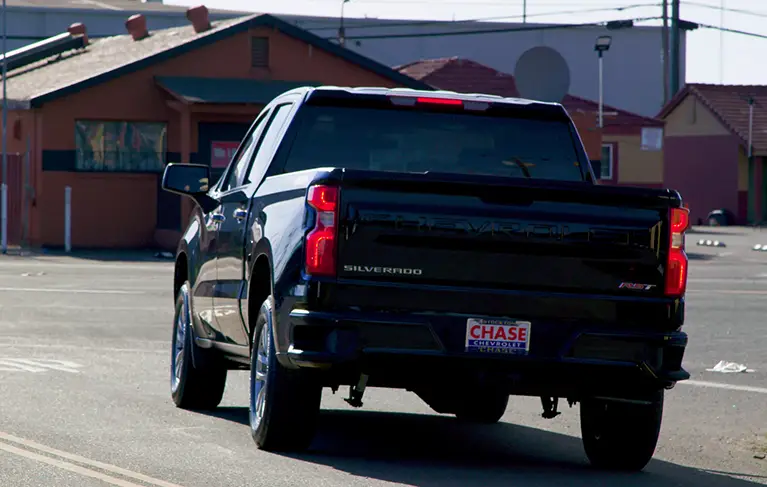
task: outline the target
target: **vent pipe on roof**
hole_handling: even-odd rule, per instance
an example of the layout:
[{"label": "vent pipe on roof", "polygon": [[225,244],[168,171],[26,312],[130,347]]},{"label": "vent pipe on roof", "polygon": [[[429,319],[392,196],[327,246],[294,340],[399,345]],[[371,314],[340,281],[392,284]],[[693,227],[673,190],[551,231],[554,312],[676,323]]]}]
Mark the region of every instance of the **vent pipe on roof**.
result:
[{"label": "vent pipe on roof", "polygon": [[146,19],[142,14],[135,14],[130,17],[125,23],[126,28],[133,39],[135,41],[141,40],[149,35]]},{"label": "vent pipe on roof", "polygon": [[87,47],[88,43],[87,30],[85,24],[79,23],[74,23],[70,25],[67,29],[70,35],[74,37],[83,36],[83,45]]},{"label": "vent pipe on roof", "polygon": [[208,30],[212,27],[209,18],[209,11],[205,5],[197,5],[199,6],[192,7],[187,10],[186,15],[187,19],[191,22],[196,33],[200,33]]}]

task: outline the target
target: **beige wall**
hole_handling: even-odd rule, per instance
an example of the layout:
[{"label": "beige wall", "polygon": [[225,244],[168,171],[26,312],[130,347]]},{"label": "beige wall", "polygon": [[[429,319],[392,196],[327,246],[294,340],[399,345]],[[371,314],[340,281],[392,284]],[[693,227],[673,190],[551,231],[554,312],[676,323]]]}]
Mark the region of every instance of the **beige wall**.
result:
[{"label": "beige wall", "polygon": [[702,104],[693,96],[688,95],[682,102],[665,117],[666,122],[665,137],[684,136],[696,136],[729,135],[731,133],[717,118],[709,109]]},{"label": "beige wall", "polygon": [[739,152],[738,161],[738,191],[748,191],[749,187],[748,174],[748,158],[744,148],[740,148]]},{"label": "beige wall", "polygon": [[663,180],[663,151],[649,151],[641,150],[641,135],[610,135],[604,134],[603,139],[604,143],[617,143],[618,168],[617,173],[619,184],[630,184],[634,183],[649,184],[661,184]]}]

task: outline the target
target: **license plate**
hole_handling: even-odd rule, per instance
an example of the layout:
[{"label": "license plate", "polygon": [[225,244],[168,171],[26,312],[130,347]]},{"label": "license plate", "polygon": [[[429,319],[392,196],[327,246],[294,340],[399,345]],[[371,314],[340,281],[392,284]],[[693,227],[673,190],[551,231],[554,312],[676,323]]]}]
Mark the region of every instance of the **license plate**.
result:
[{"label": "license plate", "polygon": [[473,352],[503,354],[527,354],[529,350],[530,336],[530,322],[511,320],[498,320],[469,318],[467,322],[465,348],[467,352]]}]

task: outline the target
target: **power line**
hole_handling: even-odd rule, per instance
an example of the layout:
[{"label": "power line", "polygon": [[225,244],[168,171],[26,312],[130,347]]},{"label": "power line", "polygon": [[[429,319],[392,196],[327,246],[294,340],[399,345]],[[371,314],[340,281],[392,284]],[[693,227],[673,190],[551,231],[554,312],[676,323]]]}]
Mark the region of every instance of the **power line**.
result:
[{"label": "power line", "polygon": [[[607,25],[609,21],[601,21],[588,23],[538,25],[519,27],[510,27],[486,29],[457,31],[416,33],[402,34],[385,34],[354,36],[348,36],[347,39],[361,40],[370,39],[416,38],[423,37],[441,37],[484,34],[516,32],[524,32],[550,30],[561,30],[586,27],[598,27]],[[641,22],[661,19],[657,17],[649,17],[610,21],[609,22],[621,23],[628,22]]]},{"label": "power line", "polygon": [[713,5],[711,5],[693,1],[684,1],[683,3],[690,6],[694,7],[705,8],[718,11],[728,12],[735,13],[752,16],[767,18],[767,12],[759,12],[751,10],[745,9],[731,8]]},{"label": "power line", "polygon": [[708,24],[696,23],[700,28],[705,28],[727,32],[756,38],[767,39],[767,34],[762,34],[734,29],[711,25]]},{"label": "power line", "polygon": [[[347,28],[357,30],[362,29],[392,27],[416,27],[449,23],[452,25],[487,21],[513,19],[519,19],[523,17],[522,15],[507,15],[503,16],[498,16],[477,18],[455,21],[435,20],[413,21],[368,24],[347,26]],[[528,13],[526,18],[560,15],[580,14],[606,12],[619,12],[631,9],[653,7],[660,7],[661,3],[644,3],[613,7],[606,7],[600,8],[559,11],[541,12],[532,14]],[[332,30],[336,30],[337,27],[324,25],[310,26],[301,23],[297,25],[304,29],[312,31]]]},{"label": "power line", "polygon": [[[494,21],[512,19],[520,19],[524,15],[506,15],[502,16],[498,16],[475,18],[454,21],[438,20],[409,21],[356,25],[349,28],[362,29],[392,27],[416,27],[449,23],[453,25],[475,23],[473,22]],[[653,7],[660,7],[661,3],[644,3],[616,7],[559,11],[542,12],[531,14],[527,14],[526,18],[535,17],[591,13],[624,11],[629,9]],[[324,25],[308,26],[302,23],[295,23],[300,27],[310,31],[331,30],[335,30],[337,27]],[[356,17],[354,20],[365,20]]]}]

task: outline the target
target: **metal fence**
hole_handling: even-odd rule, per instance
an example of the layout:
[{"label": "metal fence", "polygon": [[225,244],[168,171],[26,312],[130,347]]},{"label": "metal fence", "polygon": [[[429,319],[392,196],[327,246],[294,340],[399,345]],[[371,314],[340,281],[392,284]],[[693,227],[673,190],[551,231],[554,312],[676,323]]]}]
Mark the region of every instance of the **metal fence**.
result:
[{"label": "metal fence", "polygon": [[7,192],[6,229],[0,228],[0,232],[7,231],[5,240],[9,247],[27,247],[29,235],[29,222],[30,204],[32,197],[32,187],[30,183],[30,165],[28,153],[8,153],[7,158],[7,181],[2,181],[4,175],[0,174],[0,183],[7,183]]}]

